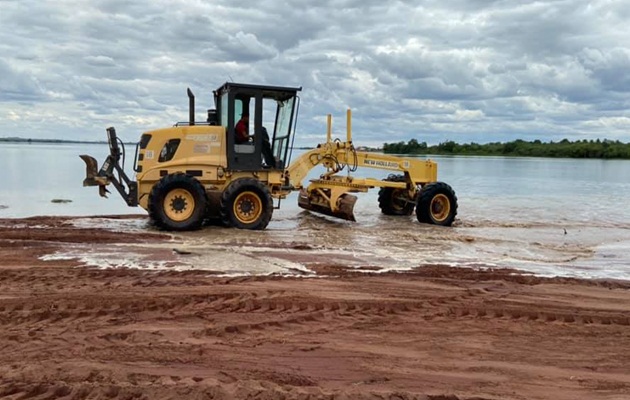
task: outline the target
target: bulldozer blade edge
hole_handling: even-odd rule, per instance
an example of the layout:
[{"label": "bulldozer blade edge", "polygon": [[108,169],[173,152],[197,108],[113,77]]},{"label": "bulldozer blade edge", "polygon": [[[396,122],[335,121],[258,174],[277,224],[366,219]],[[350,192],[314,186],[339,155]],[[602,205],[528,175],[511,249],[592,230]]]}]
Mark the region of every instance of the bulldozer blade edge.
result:
[{"label": "bulldozer blade edge", "polygon": [[357,200],[356,196],[349,194],[345,194],[340,197],[338,203],[338,211],[333,211],[331,207],[312,203],[308,195],[303,189],[298,196],[298,206],[304,209],[321,214],[327,215],[333,217],[355,222],[356,220],[353,212],[354,206]]},{"label": "bulldozer blade edge", "polygon": [[343,194],[338,202],[339,206],[339,210],[331,215],[343,219],[355,222],[356,220],[353,212],[355,204],[358,198],[356,196],[349,194]]}]

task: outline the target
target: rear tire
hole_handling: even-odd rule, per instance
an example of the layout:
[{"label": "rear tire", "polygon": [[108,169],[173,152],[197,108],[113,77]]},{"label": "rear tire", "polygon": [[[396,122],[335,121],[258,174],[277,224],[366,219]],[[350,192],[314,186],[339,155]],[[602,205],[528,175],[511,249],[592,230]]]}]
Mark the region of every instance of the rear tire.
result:
[{"label": "rear tire", "polygon": [[[407,190],[401,189],[384,187],[379,190],[378,199],[379,207],[384,215],[401,216],[408,216],[412,214],[415,206],[414,201],[408,201]],[[405,178],[404,175],[389,175],[384,181],[405,182]]]},{"label": "rear tire", "polygon": [[177,231],[183,231],[196,230],[200,228],[205,217],[207,202],[205,190],[199,181],[192,177],[181,173],[175,173],[164,177],[154,185],[149,195],[149,205],[148,209],[150,217],[157,227],[164,230]]},{"label": "rear tire", "polygon": [[435,182],[426,185],[422,188],[417,198],[416,211],[416,215],[419,222],[443,226],[451,226],[457,214],[457,198],[453,189],[448,184],[441,182]]},{"label": "rear tire", "polygon": [[271,219],[273,211],[273,201],[268,189],[264,184],[257,180],[252,178],[242,178],[236,180],[228,185],[221,197],[221,218],[224,225],[241,229],[258,230],[262,230],[266,228]]}]

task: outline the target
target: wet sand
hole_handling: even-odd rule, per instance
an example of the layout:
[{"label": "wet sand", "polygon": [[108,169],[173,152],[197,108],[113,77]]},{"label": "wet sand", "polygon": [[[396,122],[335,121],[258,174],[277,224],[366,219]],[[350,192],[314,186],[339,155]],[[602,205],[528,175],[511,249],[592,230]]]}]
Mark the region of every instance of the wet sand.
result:
[{"label": "wet sand", "polygon": [[[0,397],[11,399],[398,399],[630,399],[630,283],[625,281],[540,278],[507,269],[474,270],[436,265],[417,268],[404,273],[371,273],[369,269],[350,268],[329,251],[314,258],[304,243],[284,243],[310,272],[292,275],[221,277],[210,267],[204,271],[177,270],[192,255],[180,250],[178,238],[156,232],[120,232],[73,225],[68,217],[37,218],[0,220]],[[41,258],[69,248],[114,250],[131,242],[146,258],[161,262],[159,271],[128,268],[102,269],[82,266],[78,259]]]}]

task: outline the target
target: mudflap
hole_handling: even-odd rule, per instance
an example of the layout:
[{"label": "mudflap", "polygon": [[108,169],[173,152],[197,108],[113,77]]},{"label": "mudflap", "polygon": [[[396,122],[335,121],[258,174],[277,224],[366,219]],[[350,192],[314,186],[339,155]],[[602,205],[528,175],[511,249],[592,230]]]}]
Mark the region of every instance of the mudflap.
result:
[{"label": "mudflap", "polygon": [[106,187],[110,182],[106,177],[99,175],[98,164],[96,160],[92,156],[86,155],[80,155],[80,158],[85,162],[86,166],[86,177],[83,181],[83,186],[99,186],[99,195],[102,197],[107,197],[107,193],[110,193]]},{"label": "mudflap", "polygon": [[347,193],[337,193],[333,190],[329,193],[323,193],[313,190],[309,193],[306,189],[301,189],[298,198],[298,206],[304,209],[314,212],[354,222],[356,219],[353,212],[354,206],[358,197]]}]

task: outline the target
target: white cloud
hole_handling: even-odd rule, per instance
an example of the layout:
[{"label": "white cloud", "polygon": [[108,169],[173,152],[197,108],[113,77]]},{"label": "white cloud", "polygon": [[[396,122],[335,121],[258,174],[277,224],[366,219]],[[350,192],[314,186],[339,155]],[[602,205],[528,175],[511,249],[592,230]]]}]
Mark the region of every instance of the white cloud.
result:
[{"label": "white cloud", "polygon": [[340,122],[347,107],[354,109],[355,141],[360,144],[378,145],[386,141],[408,140],[413,137],[430,142],[445,140],[486,142],[503,140],[613,137],[630,141],[630,45],[626,39],[630,10],[623,1],[556,0],[516,2],[477,0],[385,2],[373,0],[326,0],[322,2],[261,0],[255,6],[224,0],[205,2],[194,0],[91,0],[24,0],[0,2],[0,128],[8,136],[100,139],[106,126],[116,125],[124,140],[136,140],[139,132],[187,119],[186,86],[195,90],[199,113],[212,106],[211,91],[227,80],[303,87],[297,145],[311,144],[312,137],[323,137],[326,114],[333,113]]}]

